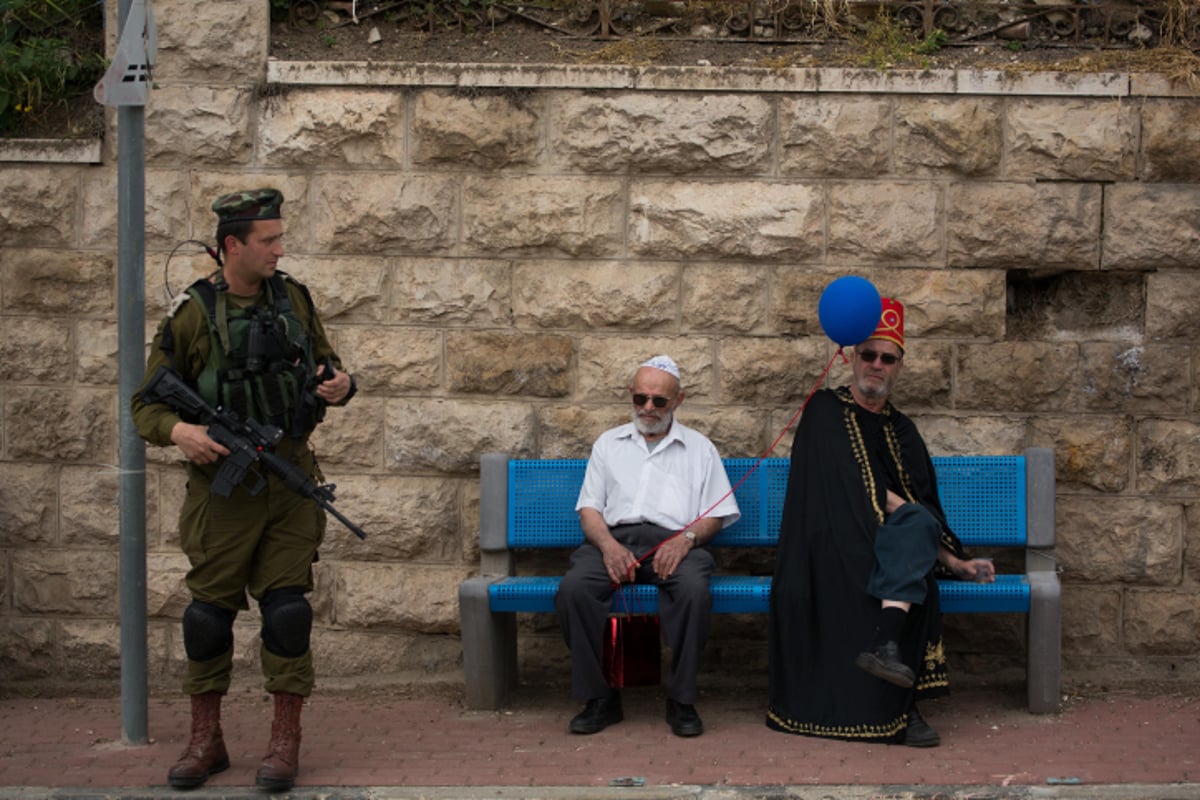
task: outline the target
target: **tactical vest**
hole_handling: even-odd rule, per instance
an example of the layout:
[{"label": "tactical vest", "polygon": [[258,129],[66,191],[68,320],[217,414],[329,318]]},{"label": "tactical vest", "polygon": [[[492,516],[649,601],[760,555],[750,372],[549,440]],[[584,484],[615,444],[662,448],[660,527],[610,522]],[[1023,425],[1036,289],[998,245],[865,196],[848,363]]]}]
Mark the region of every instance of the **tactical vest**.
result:
[{"label": "tactical vest", "polygon": [[[293,309],[283,277],[277,274],[263,282],[267,305],[254,304],[240,309],[230,308],[227,292],[216,288],[208,279],[197,280],[186,292],[205,309],[210,337],[210,353],[204,369],[197,378],[196,387],[208,404],[236,413],[239,417],[277,426],[293,438],[304,438],[324,418],[326,405],[314,391],[317,381],[310,331]],[[310,320],[315,319],[315,308],[305,290]]]}]

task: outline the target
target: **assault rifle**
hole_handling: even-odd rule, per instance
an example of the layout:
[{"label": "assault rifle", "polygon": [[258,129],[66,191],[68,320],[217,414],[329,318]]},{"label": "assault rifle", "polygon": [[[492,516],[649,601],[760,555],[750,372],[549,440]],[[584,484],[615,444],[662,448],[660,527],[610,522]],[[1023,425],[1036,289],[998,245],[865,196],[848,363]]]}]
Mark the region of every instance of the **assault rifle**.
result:
[{"label": "assault rifle", "polygon": [[207,424],[209,437],[230,451],[219,466],[211,488],[212,493],[226,498],[252,473],[256,481],[247,490],[255,496],[266,486],[266,479],[253,467],[257,462],[281,479],[287,488],[313,501],[336,518],[361,539],[366,539],[366,533],[333,507],[335,484],[317,485],[295,465],[272,450],[284,437],[283,430],[273,425],[260,423],[253,419],[242,420],[236,413],[212,407],[171,369],[164,366],[158,369],[141,393],[143,400],[150,403],[163,402],[179,413]]}]

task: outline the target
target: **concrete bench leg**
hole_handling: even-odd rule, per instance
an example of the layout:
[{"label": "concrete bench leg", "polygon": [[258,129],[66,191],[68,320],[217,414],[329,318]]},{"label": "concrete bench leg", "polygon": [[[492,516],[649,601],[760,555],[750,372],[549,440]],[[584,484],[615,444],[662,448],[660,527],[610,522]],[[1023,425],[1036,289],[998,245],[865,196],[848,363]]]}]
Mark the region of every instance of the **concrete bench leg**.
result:
[{"label": "concrete bench leg", "polygon": [[515,613],[494,613],[489,609],[488,587],[494,579],[472,577],[461,584],[459,593],[461,634],[465,682],[465,699],[468,709],[497,709],[504,705],[517,680],[516,624]]},{"label": "concrete bench leg", "polygon": [[1061,655],[1061,586],[1057,574],[1051,570],[1029,573],[1031,592],[1031,605],[1028,617],[1028,651],[1027,678],[1029,711],[1037,713],[1055,712],[1059,710]]}]

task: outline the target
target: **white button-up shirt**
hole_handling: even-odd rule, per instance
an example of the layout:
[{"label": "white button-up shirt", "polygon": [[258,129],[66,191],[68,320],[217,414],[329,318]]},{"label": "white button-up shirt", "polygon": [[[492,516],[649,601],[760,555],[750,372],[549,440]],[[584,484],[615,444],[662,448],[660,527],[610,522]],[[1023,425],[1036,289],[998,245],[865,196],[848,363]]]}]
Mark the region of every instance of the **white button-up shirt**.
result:
[{"label": "white button-up shirt", "polygon": [[681,530],[701,516],[723,518],[722,527],[729,527],[741,516],[718,450],[705,436],[675,420],[669,432],[652,452],[632,422],[605,432],[594,442],[576,508],[593,508],[600,512],[609,527],[647,522],[675,531]]}]

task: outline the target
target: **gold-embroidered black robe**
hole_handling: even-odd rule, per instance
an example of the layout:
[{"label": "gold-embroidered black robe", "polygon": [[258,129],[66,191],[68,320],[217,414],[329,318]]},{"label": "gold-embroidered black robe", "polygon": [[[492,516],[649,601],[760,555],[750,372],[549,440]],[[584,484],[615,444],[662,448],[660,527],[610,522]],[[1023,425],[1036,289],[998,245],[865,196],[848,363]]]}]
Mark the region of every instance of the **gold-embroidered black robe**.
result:
[{"label": "gold-embroidered black robe", "polygon": [[887,489],[927,509],[940,526],[939,543],[962,558],[962,546],[946,524],[929,453],[914,423],[889,403],[880,414],[859,407],[847,387],[817,391],[806,407],[795,437],[772,586],[770,617],[768,726],[785,732],[842,739],[884,742],[902,742],[909,709],[914,700],[946,693],[948,686],[937,585],[930,564],[925,602],[911,606],[901,642],[901,652],[916,674],[916,687],[907,690],[874,677],[854,666],[856,654],[871,647],[881,602],[865,590],[874,564],[874,537],[886,520]]}]

